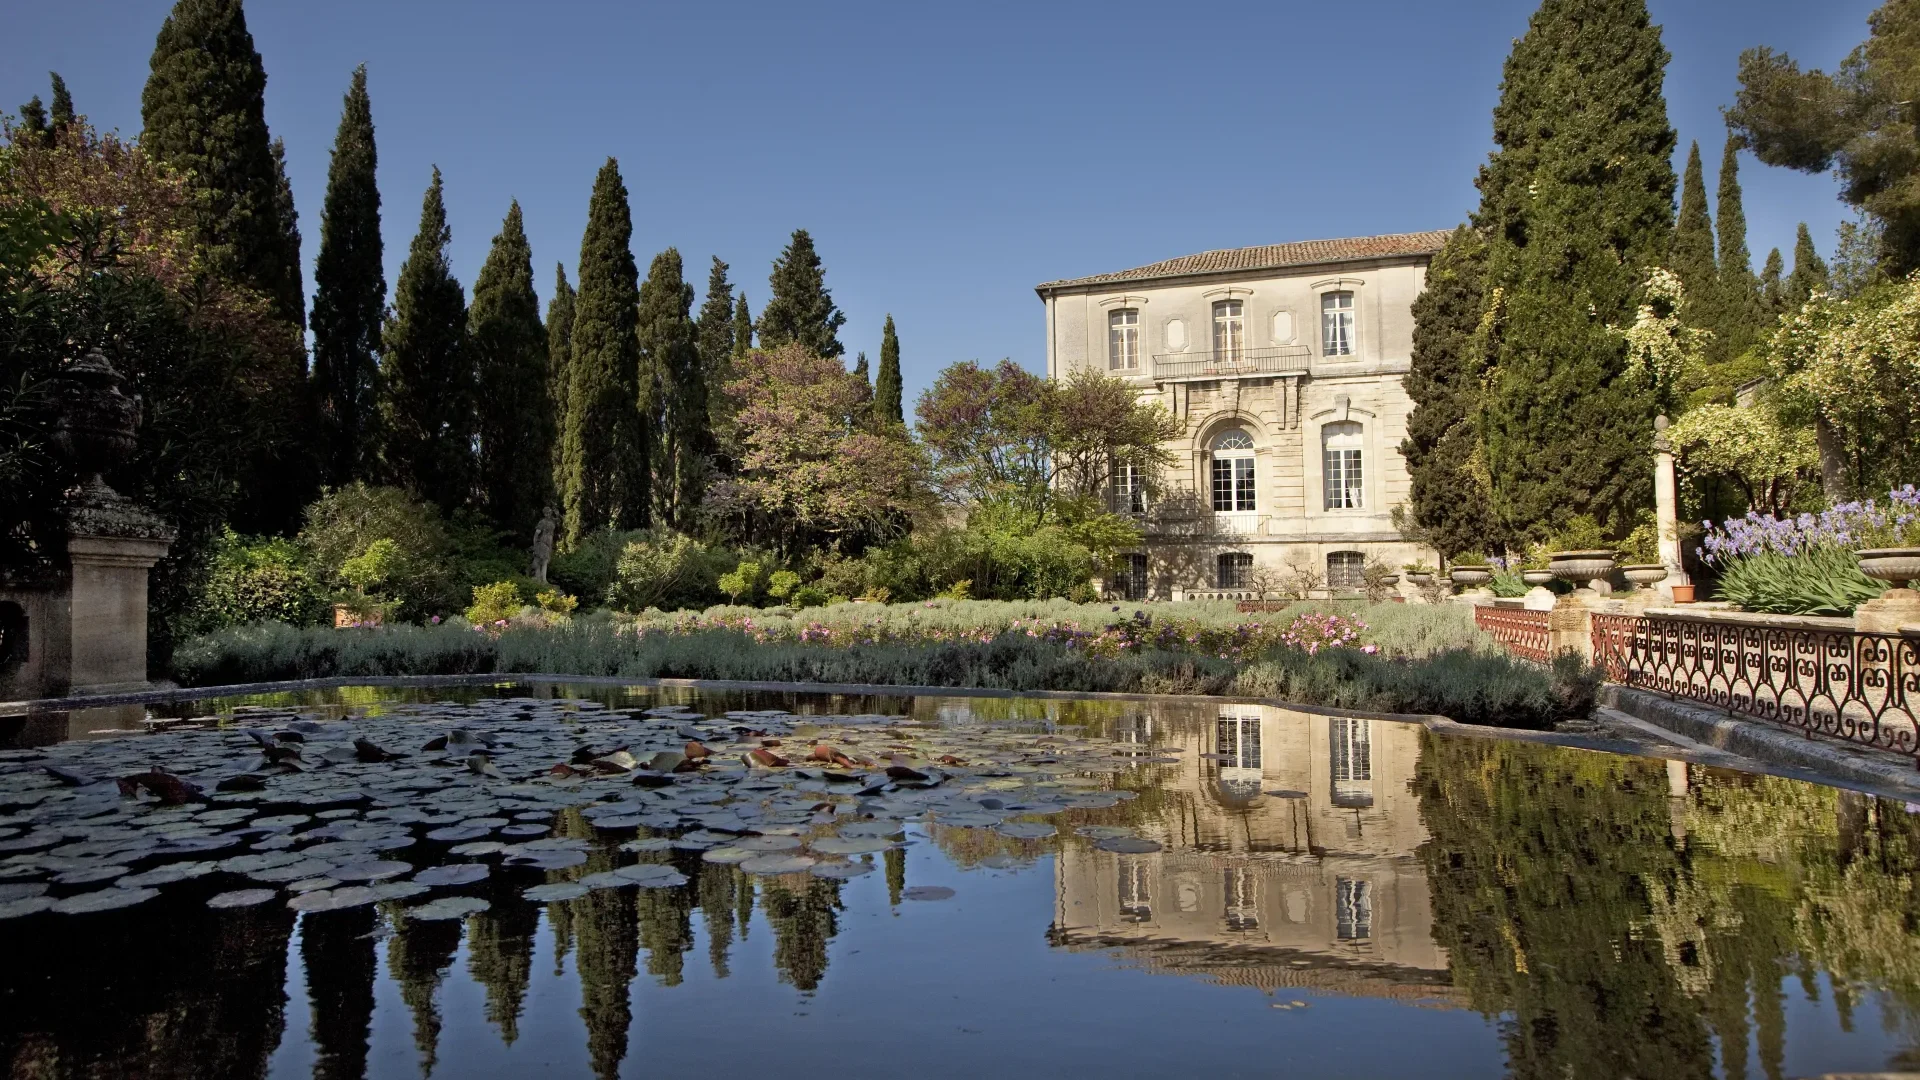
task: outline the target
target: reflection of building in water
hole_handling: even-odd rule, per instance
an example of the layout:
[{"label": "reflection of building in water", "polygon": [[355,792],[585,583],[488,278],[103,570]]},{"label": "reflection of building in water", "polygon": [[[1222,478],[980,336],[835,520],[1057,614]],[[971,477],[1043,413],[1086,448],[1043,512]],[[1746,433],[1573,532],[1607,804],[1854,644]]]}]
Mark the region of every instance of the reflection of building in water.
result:
[{"label": "reflection of building in water", "polygon": [[1410,784],[1420,750],[1419,726],[1234,704],[1197,724],[1170,714],[1119,722],[1120,739],[1180,748],[1180,764],[1162,768],[1163,810],[1140,824],[1141,834],[1164,844],[1163,852],[1123,856],[1073,844],[1058,857],[1055,940],[1070,946],[1121,948],[1149,969],[1197,974],[1270,989],[1294,986],[1386,997],[1452,999],[1446,955],[1431,939],[1431,903],[1427,880],[1414,852],[1427,837]]}]

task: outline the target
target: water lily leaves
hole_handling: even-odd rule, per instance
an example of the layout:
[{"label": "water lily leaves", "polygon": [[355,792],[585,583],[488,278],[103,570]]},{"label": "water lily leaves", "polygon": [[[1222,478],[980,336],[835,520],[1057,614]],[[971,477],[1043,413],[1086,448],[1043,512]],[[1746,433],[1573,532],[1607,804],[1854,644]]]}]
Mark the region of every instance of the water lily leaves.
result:
[{"label": "water lily leaves", "polygon": [[737,865],[757,856],[757,853],[733,846],[725,846],[710,849],[702,853],[702,862],[726,865]]},{"label": "water lily leaves", "polygon": [[616,869],[613,873],[639,886],[649,888],[672,887],[686,884],[689,879],[683,874],[669,866],[643,863]]},{"label": "water lily leaves", "polygon": [[980,827],[993,827],[1003,820],[999,815],[983,813],[963,812],[939,812],[934,816],[938,824],[957,828]]},{"label": "water lily leaves", "polygon": [[873,872],[875,868],[872,863],[820,863],[810,868],[809,873],[816,877],[832,880],[849,880],[854,877]]},{"label": "water lily leaves", "polygon": [[297,912],[312,913],[342,910],[372,904],[381,898],[373,889],[362,886],[348,886],[329,890],[318,890],[294,896],[287,901],[287,907]]},{"label": "water lily leaves", "polygon": [[499,831],[501,835],[513,838],[529,838],[543,836],[551,832],[551,826],[546,824],[518,823],[502,827]]},{"label": "water lily leaves", "polygon": [[304,859],[287,865],[253,872],[246,875],[250,880],[271,884],[283,884],[305,878],[326,874],[335,874],[334,864],[326,860],[316,859]]},{"label": "water lily leaves", "polygon": [[445,920],[460,919],[489,910],[491,904],[488,900],[472,897],[443,897],[407,910],[406,914],[409,919],[432,920]]},{"label": "water lily leaves", "polygon": [[36,914],[49,910],[54,902],[51,898],[43,896],[21,898],[0,903],[0,920],[15,918]]},{"label": "water lily leaves", "polygon": [[[127,875],[118,879],[115,884],[124,888],[153,887],[171,884],[204,876],[215,871],[215,864],[211,862],[185,862],[165,865],[140,873]],[[0,898],[4,898],[5,886],[0,886]]]},{"label": "water lily leaves", "polygon": [[577,899],[588,894],[590,887],[577,882],[558,882],[533,886],[522,891],[522,897],[530,901],[540,902],[565,901]]},{"label": "water lily leaves", "polygon": [[462,857],[478,857],[495,854],[504,850],[508,845],[495,841],[473,841],[456,845],[449,849],[451,854]]},{"label": "water lily leaves", "polygon": [[376,881],[409,873],[414,868],[409,863],[391,860],[365,862],[334,868],[330,875],[344,881]]},{"label": "water lily leaves", "polygon": [[761,835],[741,838],[732,841],[731,846],[747,851],[759,853],[779,852],[797,850],[803,845],[799,837],[787,835]]},{"label": "water lily leaves", "polygon": [[852,855],[872,853],[888,850],[894,846],[893,842],[881,837],[826,837],[812,841],[808,846],[809,850],[817,854],[836,855]]},{"label": "water lily leaves", "polygon": [[431,867],[414,874],[413,881],[426,886],[459,886],[472,884],[486,879],[490,874],[490,868],[482,862]]},{"label": "water lily leaves", "polygon": [[1057,834],[1057,829],[1052,824],[1029,822],[1006,822],[995,827],[994,831],[1001,835],[1016,839],[1033,840],[1050,838]]},{"label": "water lily leaves", "polygon": [[48,891],[49,886],[42,882],[18,882],[0,884],[0,903],[7,903],[28,898],[41,896]]},{"label": "water lily leaves", "polygon": [[384,881],[370,887],[378,900],[389,901],[408,899],[425,894],[431,891],[428,886],[410,881]]},{"label": "water lily leaves", "polygon": [[602,889],[629,887],[635,883],[611,871],[607,871],[586,875],[579,879],[579,883],[595,890]]},{"label": "water lily leaves", "polygon": [[105,865],[68,871],[58,874],[52,879],[55,884],[64,885],[77,885],[92,884],[125,876],[132,873],[131,868],[124,865]]},{"label": "water lily leaves", "polygon": [[777,854],[759,854],[747,859],[739,865],[745,873],[761,875],[775,875],[800,872],[807,870],[816,864],[816,860],[805,856]]},{"label": "water lily leaves", "polygon": [[287,890],[296,894],[334,888],[342,884],[338,879],[326,876],[318,876],[291,882],[286,885]]},{"label": "water lily leaves", "polygon": [[272,900],[278,895],[277,890],[267,889],[247,889],[224,892],[211,897],[206,902],[208,907],[218,909],[234,908],[256,906]]},{"label": "water lily leaves", "polygon": [[158,896],[158,890],[151,888],[108,888],[90,892],[77,894],[54,902],[48,909],[59,914],[87,914],[120,909],[143,903]]},{"label": "water lily leaves", "polygon": [[913,886],[903,890],[901,894],[904,899],[915,901],[940,901],[953,898],[956,894],[952,888],[940,886]]},{"label": "water lily leaves", "polygon": [[1134,830],[1125,827],[1105,825],[1086,825],[1075,829],[1076,834],[1089,839],[1098,840],[1110,839],[1134,836]]},{"label": "water lily leaves", "polygon": [[302,861],[303,855],[286,852],[266,852],[257,854],[237,856],[222,860],[216,864],[216,868],[223,872],[239,874],[248,874]]},{"label": "water lily leaves", "polygon": [[448,843],[478,840],[491,834],[491,828],[463,825],[451,825],[431,830],[426,835],[428,840]]},{"label": "water lily leaves", "polygon": [[1161,851],[1163,846],[1157,842],[1134,836],[1120,836],[1097,839],[1093,846],[1100,850],[1124,854],[1144,854]]},{"label": "water lily leaves", "polygon": [[871,820],[849,822],[841,825],[838,830],[841,837],[899,837],[904,835],[905,826],[904,822],[893,820]]}]

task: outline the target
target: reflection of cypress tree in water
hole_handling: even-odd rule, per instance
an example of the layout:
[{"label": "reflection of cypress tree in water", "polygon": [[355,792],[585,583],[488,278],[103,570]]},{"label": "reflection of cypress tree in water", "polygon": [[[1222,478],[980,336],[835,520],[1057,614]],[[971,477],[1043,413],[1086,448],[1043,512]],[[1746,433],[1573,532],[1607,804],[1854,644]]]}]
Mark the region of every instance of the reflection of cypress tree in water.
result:
[{"label": "reflection of cypress tree in water", "polygon": [[736,899],[735,922],[738,928],[739,940],[743,943],[747,941],[754,907],[755,891],[751,880],[737,868],[733,870],[734,894]]},{"label": "reflection of cypress tree in water", "polygon": [[293,918],[288,911],[213,912],[194,901],[170,902],[164,898],[127,912],[63,920],[61,933],[10,933],[0,968],[0,1075],[64,1080],[68,1078],[135,1077],[252,1080],[262,1075],[285,1027],[285,959]]},{"label": "reflection of cypress tree in water", "polygon": [[1650,914],[1646,884],[1665,889],[1677,874],[1663,768],[1655,763],[1523,745],[1437,738],[1425,733],[1414,786],[1430,838],[1420,849],[1433,893],[1434,939],[1449,950],[1454,980],[1486,1015],[1513,1014],[1502,1026],[1511,1074],[1517,1077],[1692,1078],[1710,1074],[1713,1054],[1697,1009],[1686,1000],[1656,934],[1640,933]]},{"label": "reflection of cypress tree in water", "polygon": [[513,888],[489,889],[490,910],[468,919],[468,969],[473,978],[487,989],[487,1019],[498,1028],[505,1044],[510,1045],[518,1038],[517,1023],[530,980],[530,963],[539,917],[539,906],[521,899]]},{"label": "reflection of cypress tree in water", "polygon": [[338,912],[305,915],[300,919],[301,949],[311,1013],[310,1037],[316,1048],[315,1080],[360,1080],[366,1073],[369,1034],[374,1006],[375,946],[371,936],[377,916],[372,908],[363,907]]},{"label": "reflection of cypress tree in water", "polygon": [[767,917],[775,935],[774,964],[780,979],[803,991],[816,990],[827,966],[827,944],[837,932],[836,912],[840,909],[838,882],[808,878],[790,883],[785,879],[769,879],[764,882]]},{"label": "reflection of cypress tree in water", "polygon": [[[595,1074],[603,1080],[614,1080],[625,1056],[631,1016],[628,988],[636,973],[638,937],[636,933],[635,890],[630,888],[597,889],[584,897],[568,902],[578,947],[576,963],[582,996],[580,1014],[585,1022],[589,1055]],[[594,865],[603,859],[597,855],[586,868],[598,872],[609,867]]]},{"label": "reflection of cypress tree in water", "polygon": [[906,854],[904,848],[895,846],[887,849],[883,852],[884,867],[890,906],[896,907],[901,903],[905,885]]},{"label": "reflection of cypress tree in water", "polygon": [[695,865],[695,886],[708,940],[710,962],[716,978],[726,978],[730,974],[728,955],[733,932],[736,878],[740,873],[735,867],[702,862]]},{"label": "reflection of cypress tree in water", "polygon": [[408,920],[396,910],[389,913],[393,921],[393,932],[387,941],[389,974],[399,984],[402,999],[413,1015],[415,1043],[420,1053],[422,1076],[431,1076],[437,1063],[437,1046],[441,1025],[436,999],[438,990],[458,949],[462,924],[456,920]]},{"label": "reflection of cypress tree in water", "polygon": [[[548,903],[546,907],[546,914],[554,936],[554,973],[556,977],[564,974],[565,960],[571,950],[574,936],[573,909],[569,903]],[[546,876],[548,882],[567,880],[560,872],[549,872]]]},{"label": "reflection of cypress tree in water", "polygon": [[683,981],[684,955],[692,946],[691,912],[693,899],[690,887],[646,888],[637,890],[636,902],[640,939],[647,951],[647,971],[666,986],[677,986]]}]

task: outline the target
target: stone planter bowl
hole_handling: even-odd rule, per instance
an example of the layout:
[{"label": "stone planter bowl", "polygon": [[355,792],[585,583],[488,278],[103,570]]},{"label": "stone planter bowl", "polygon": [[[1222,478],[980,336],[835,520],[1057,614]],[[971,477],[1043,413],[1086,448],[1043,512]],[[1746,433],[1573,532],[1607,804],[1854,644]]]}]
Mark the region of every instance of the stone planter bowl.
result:
[{"label": "stone planter bowl", "polygon": [[1550,582],[1556,580],[1556,576],[1551,570],[1539,569],[1522,570],[1520,575],[1523,582],[1530,586],[1544,586]]},{"label": "stone planter bowl", "polygon": [[1410,572],[1407,576],[1408,581],[1417,586],[1425,586],[1432,583],[1434,575],[1430,573],[1414,572]]},{"label": "stone planter bowl", "polygon": [[1484,566],[1462,566],[1451,568],[1450,573],[1450,579],[1454,584],[1470,587],[1484,585],[1490,582],[1494,576],[1490,567]]},{"label": "stone planter bowl", "polygon": [[1623,576],[1631,583],[1639,587],[1649,586],[1664,580],[1670,573],[1664,564],[1636,564],[1622,567]]},{"label": "stone planter bowl", "polygon": [[1616,565],[1615,552],[1611,550],[1584,550],[1551,553],[1549,570],[1558,578],[1576,585],[1590,585],[1598,592],[1607,592],[1608,588],[1603,587]]},{"label": "stone planter bowl", "polygon": [[1920,547],[1895,548],[1859,550],[1855,553],[1862,573],[1871,578],[1888,582],[1892,588],[1899,589],[1906,588],[1909,583],[1920,579]]},{"label": "stone planter bowl", "polygon": [[1396,586],[1400,580],[1400,576],[1396,574],[1385,575],[1380,579],[1382,584],[1386,587],[1390,588]]}]

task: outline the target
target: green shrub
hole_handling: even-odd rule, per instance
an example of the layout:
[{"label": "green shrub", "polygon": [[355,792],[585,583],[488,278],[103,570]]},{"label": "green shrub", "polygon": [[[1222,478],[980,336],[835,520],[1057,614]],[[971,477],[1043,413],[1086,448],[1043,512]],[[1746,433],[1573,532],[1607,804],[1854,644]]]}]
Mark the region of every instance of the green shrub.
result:
[{"label": "green shrub", "polygon": [[1313,654],[1282,648],[1247,667],[1234,681],[1232,693],[1365,711],[1441,715],[1465,723],[1532,729],[1550,729],[1558,720],[1590,714],[1599,679],[1578,657],[1565,658],[1550,670],[1497,653],[1450,649],[1419,660],[1370,655],[1353,649],[1332,649]]},{"label": "green shrub", "polygon": [[187,622],[197,632],[202,633],[234,625],[267,620],[303,625],[323,621],[329,610],[322,588],[307,567],[307,554],[295,543],[284,538],[239,536],[229,529],[216,541],[201,595]]},{"label": "green shrub", "polygon": [[717,583],[719,590],[727,595],[731,604],[738,604],[744,602],[750,603],[761,586],[763,572],[761,562],[742,559],[733,570],[720,576]]},{"label": "green shrub", "polygon": [[572,549],[556,553],[550,562],[548,575],[551,582],[577,598],[590,609],[606,603],[607,592],[616,579],[619,560],[627,545],[648,535],[645,530],[601,530],[586,534]]},{"label": "green shrub", "polygon": [[606,593],[606,603],[618,611],[636,612],[651,608],[675,608],[704,605],[717,597],[717,579],[722,576],[713,564],[712,552],[705,544],[686,535],[665,529],[645,532],[630,539],[617,560],[615,576]]},{"label": "green shrub", "polygon": [[823,606],[827,603],[829,598],[827,593],[815,585],[806,585],[795,589],[792,594],[792,602],[795,607],[803,609]]},{"label": "green shrub", "polygon": [[514,581],[504,580],[484,586],[475,586],[472,590],[473,603],[465,613],[466,621],[475,626],[484,626],[509,619],[518,614],[524,605],[520,588]]},{"label": "green shrub", "polygon": [[577,598],[554,589],[549,589],[536,592],[535,604],[545,613],[563,618],[571,617],[579,605]]},{"label": "green shrub", "polygon": [[[357,560],[352,573],[383,598],[391,600],[395,616],[414,620],[459,609],[465,598],[465,583],[456,563],[452,541],[445,522],[431,505],[420,501],[402,489],[357,483],[330,491],[308,507],[300,542],[311,553],[310,569],[325,588],[361,590],[344,576],[349,560]],[[388,545],[370,559],[368,551],[383,539]]]},{"label": "green shrub", "polygon": [[1770,552],[1727,557],[1721,567],[1715,595],[1746,610],[1763,613],[1841,616],[1852,614],[1858,605],[1880,596],[1888,586],[1861,573],[1852,551],[1828,545],[1817,545],[1791,556]]},{"label": "green shrub", "polygon": [[281,623],[262,623],[231,627],[184,642],[176,648],[172,661],[174,676],[182,685],[195,686],[347,676],[354,677],[473,674],[493,672],[496,653],[493,638],[459,622],[430,626],[399,625],[338,630],[327,627],[294,627]]},{"label": "green shrub", "polygon": [[769,576],[766,589],[768,596],[778,600],[787,600],[800,586],[801,579],[799,575],[789,570],[782,569],[775,572]]}]

